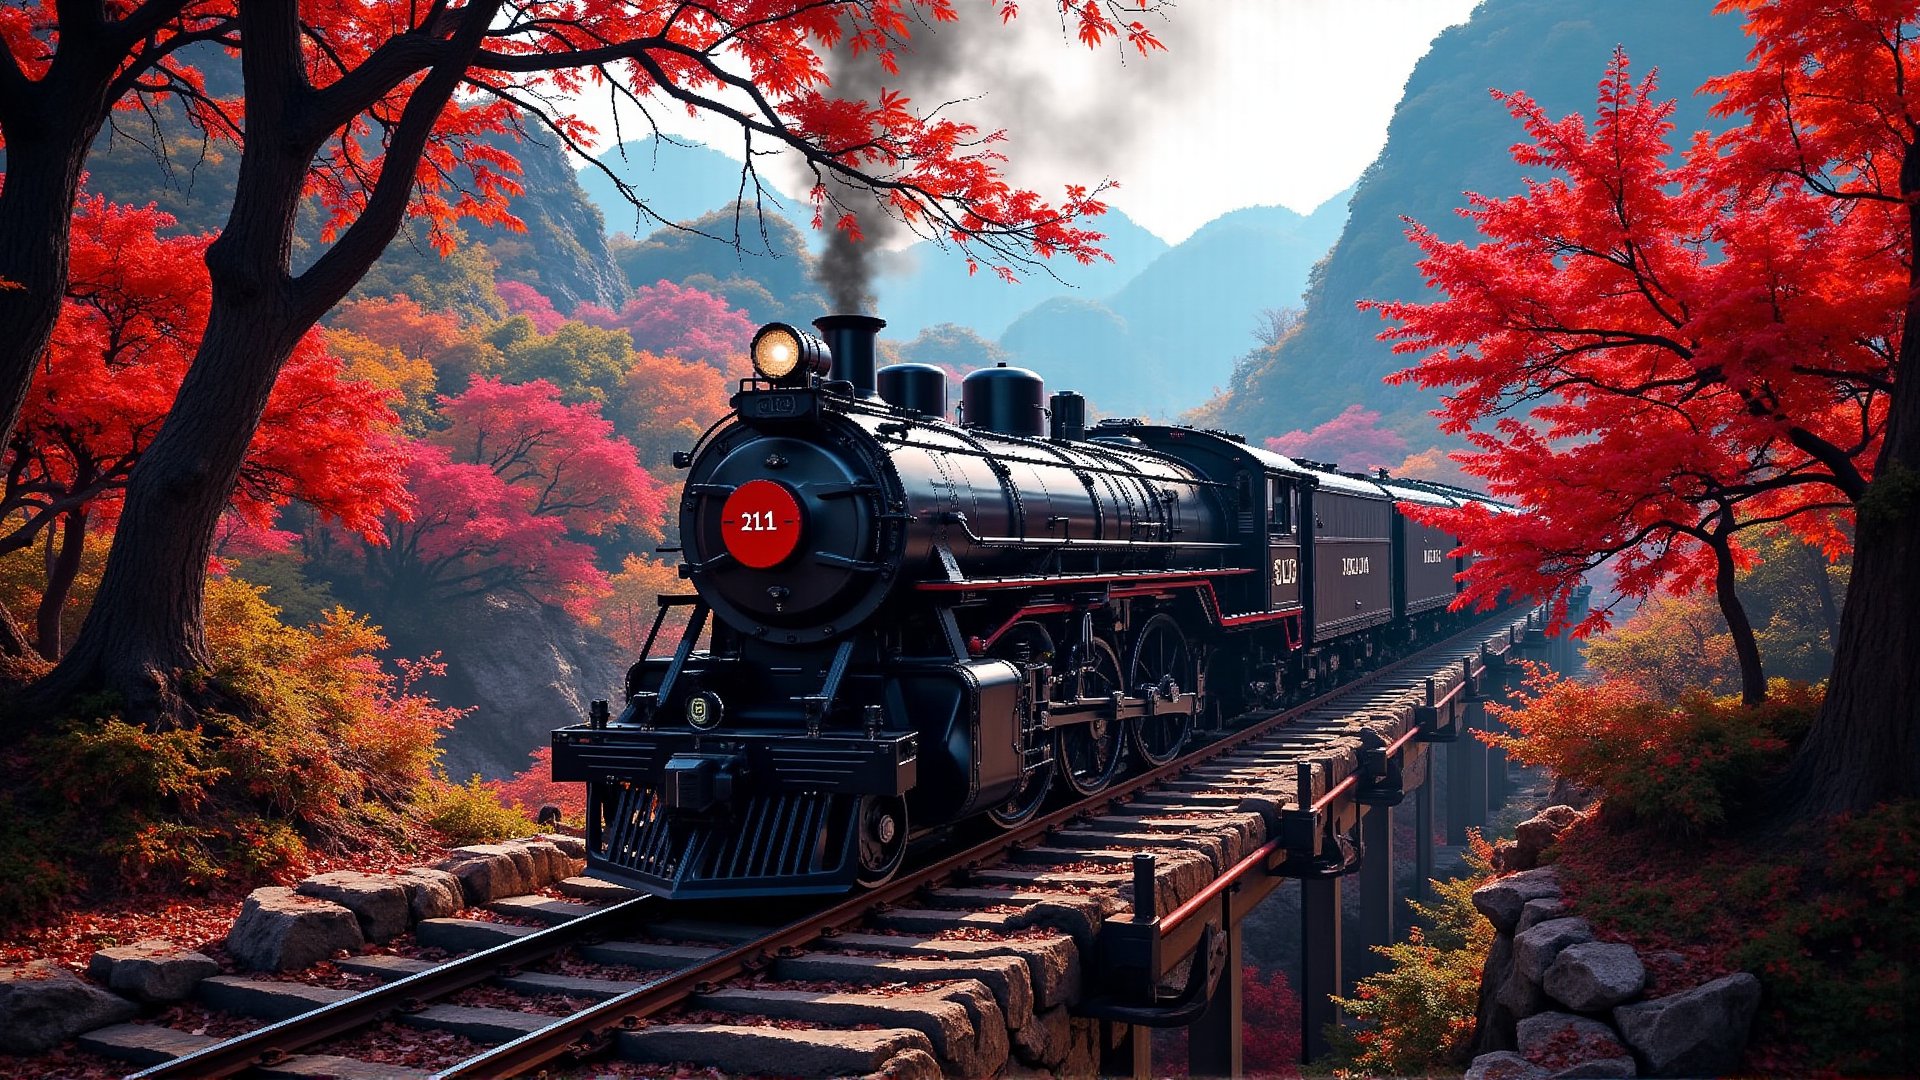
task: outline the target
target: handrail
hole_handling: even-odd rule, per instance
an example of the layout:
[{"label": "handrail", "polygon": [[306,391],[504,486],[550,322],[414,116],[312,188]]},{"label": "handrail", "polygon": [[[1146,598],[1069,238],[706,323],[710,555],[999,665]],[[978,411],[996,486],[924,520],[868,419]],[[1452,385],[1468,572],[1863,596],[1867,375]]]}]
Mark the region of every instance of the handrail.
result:
[{"label": "handrail", "polygon": [[1159,923],[1162,938],[1169,936],[1196,912],[1217,898],[1228,889],[1238,884],[1241,879],[1283,847],[1278,838],[1269,841],[1242,859],[1194,896],[1178,907]]}]

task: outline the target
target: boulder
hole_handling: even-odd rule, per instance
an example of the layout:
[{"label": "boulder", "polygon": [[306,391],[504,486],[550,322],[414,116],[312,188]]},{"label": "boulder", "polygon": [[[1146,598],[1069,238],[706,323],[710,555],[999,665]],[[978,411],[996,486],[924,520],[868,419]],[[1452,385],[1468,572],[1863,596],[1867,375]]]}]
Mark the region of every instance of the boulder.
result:
[{"label": "boulder", "polygon": [[220,973],[217,962],[198,952],[182,951],[164,939],[146,939],[133,944],[96,951],[90,961],[88,975],[117,992],[147,1003],[169,1003],[186,999],[200,980]]},{"label": "boulder", "polygon": [[1549,1071],[1534,1064],[1518,1053],[1511,1051],[1499,1051],[1477,1056],[1472,1061],[1465,1074],[1464,1080],[1549,1080]]},{"label": "boulder", "polygon": [[1566,916],[1570,909],[1565,900],[1558,898],[1547,898],[1529,901],[1524,906],[1515,933],[1521,933],[1542,922]]},{"label": "boulder", "polygon": [[1499,878],[1477,889],[1472,895],[1473,906],[1501,932],[1514,933],[1526,902],[1534,900],[1561,897],[1561,887],[1552,867],[1543,867]]},{"label": "boulder", "polygon": [[1592,940],[1592,931],[1586,920],[1577,918],[1558,918],[1539,923],[1514,937],[1513,962],[1510,972],[1498,990],[1497,1001],[1515,1020],[1540,1012],[1548,1003],[1541,984],[1545,973],[1559,953],[1568,946]]},{"label": "boulder", "polygon": [[1762,992],[1758,978],[1743,972],[1717,979],[1692,989],[1664,997],[1617,1007],[1612,1014],[1626,1043],[1639,1055],[1648,1075],[1660,1077],[1713,1076],[1726,1074],[1738,1066]]},{"label": "boulder", "polygon": [[1582,814],[1571,806],[1557,805],[1547,808],[1516,826],[1514,839],[1511,844],[1503,843],[1497,849],[1496,867],[1505,871],[1521,871],[1530,870],[1538,866],[1540,853],[1555,841],[1560,833],[1583,818]]},{"label": "boulder", "polygon": [[509,896],[532,892],[537,887],[532,883],[533,857],[527,852],[501,845],[473,845],[454,849],[436,866],[458,878],[467,904],[476,905]]},{"label": "boulder", "polygon": [[1558,1077],[1633,1077],[1637,1075],[1634,1059],[1615,1031],[1603,1022],[1567,1013],[1545,1012],[1521,1020],[1517,1026],[1517,1041],[1520,1054]]},{"label": "boulder", "polygon": [[51,961],[41,960],[18,966],[0,968],[0,1052],[31,1054],[45,1052],[77,1034],[96,1028],[130,1020],[140,1011],[135,1003],[92,984]]},{"label": "boulder", "polygon": [[356,951],[364,942],[359,920],[352,911],[333,902],[299,894],[288,888],[270,887],[254,890],[247,898],[225,942],[237,965],[251,970],[278,971],[297,970],[330,958],[339,950]]},{"label": "boulder", "polygon": [[363,934],[369,941],[384,942],[406,931],[410,924],[409,896],[395,876],[339,871],[309,877],[295,884],[296,893],[333,902],[353,912],[359,920]]},{"label": "boulder", "polygon": [[1599,1012],[1632,999],[1640,993],[1646,982],[1646,971],[1634,948],[1622,943],[1586,942],[1568,946],[1559,953],[1545,973],[1541,984],[1546,993],[1561,1004],[1577,1012]]},{"label": "boulder", "polygon": [[461,880],[445,870],[421,866],[405,868],[396,876],[396,880],[407,896],[411,921],[446,918],[455,914],[466,905]]},{"label": "boulder", "polygon": [[1514,964],[1516,972],[1537,985],[1543,980],[1547,971],[1563,950],[1571,946],[1593,941],[1593,930],[1585,918],[1563,917],[1542,922],[1514,937]]}]

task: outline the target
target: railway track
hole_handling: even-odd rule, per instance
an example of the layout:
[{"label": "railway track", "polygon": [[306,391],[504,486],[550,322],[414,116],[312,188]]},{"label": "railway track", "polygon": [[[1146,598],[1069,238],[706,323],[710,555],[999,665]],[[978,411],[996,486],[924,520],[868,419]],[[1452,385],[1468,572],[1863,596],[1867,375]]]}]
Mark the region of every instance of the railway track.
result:
[{"label": "railway track", "polygon": [[[774,927],[705,922],[655,897],[640,896],[596,907],[527,901],[524,912],[563,921],[539,930],[501,924],[497,944],[439,964],[380,956],[341,961],[340,969],[384,980],[363,993],[331,992],[337,1000],[134,1073],[133,1080],[237,1076],[510,1077],[614,1052],[643,1062],[693,1061],[734,1072],[810,1075],[989,1075],[1013,1060],[1051,1071],[1087,1071],[1096,1059],[1091,1024],[1067,1013],[1079,996],[1080,960],[1102,918],[1131,904],[1133,853],[1156,852],[1158,910],[1171,911],[1271,837],[1257,805],[1293,806],[1305,775],[1316,800],[1327,801],[1354,772],[1366,729],[1463,679],[1460,658],[1497,631],[1504,640],[1515,621],[1510,615],[1482,622],[1453,638],[1209,742],[1174,762],[1118,782],[1101,793],[905,873],[881,889],[808,910],[795,901],[789,917]],[[430,1073],[325,1053],[328,1044],[392,1021],[475,1034],[488,1047]],[[631,975],[583,979],[533,970],[567,956]],[[485,1007],[445,1003],[482,986],[497,1001]],[[556,995],[597,1002],[551,1016]],[[502,994],[526,1000],[524,1007],[499,1007]],[[469,925],[468,934],[485,938],[485,924]]]}]

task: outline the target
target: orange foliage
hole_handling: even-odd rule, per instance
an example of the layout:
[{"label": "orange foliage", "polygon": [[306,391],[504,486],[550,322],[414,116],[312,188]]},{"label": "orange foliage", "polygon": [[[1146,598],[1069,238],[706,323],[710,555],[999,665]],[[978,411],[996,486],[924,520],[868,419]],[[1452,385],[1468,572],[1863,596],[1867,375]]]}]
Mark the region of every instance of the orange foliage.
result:
[{"label": "orange foliage", "polygon": [[[679,578],[676,565],[657,561],[646,555],[629,554],[624,560],[620,571],[608,577],[610,591],[595,604],[591,624],[637,658],[659,609],[655,599],[661,595],[684,594],[691,588]],[[686,624],[686,607],[670,609],[661,632],[663,641],[674,641]]]},{"label": "orange foliage", "polygon": [[691,449],[699,435],[714,421],[727,413],[731,381],[708,364],[683,360],[678,357],[643,351],[636,353],[621,396],[610,406],[619,431],[636,446],[642,466],[654,471],[669,467],[672,452]]},{"label": "orange foliage", "polygon": [[1737,697],[1716,698],[1697,690],[1683,693],[1677,702],[1662,701],[1641,685],[1613,678],[1591,683],[1567,681],[1543,666],[1524,661],[1528,673],[1516,707],[1489,706],[1489,713],[1512,727],[1516,733],[1480,736],[1523,764],[1541,766],[1575,784],[1602,792],[1607,813],[1684,835],[1716,829],[1734,816],[1784,762],[1793,743],[1808,727],[1821,702],[1821,688],[1775,680],[1764,705],[1743,706]]}]

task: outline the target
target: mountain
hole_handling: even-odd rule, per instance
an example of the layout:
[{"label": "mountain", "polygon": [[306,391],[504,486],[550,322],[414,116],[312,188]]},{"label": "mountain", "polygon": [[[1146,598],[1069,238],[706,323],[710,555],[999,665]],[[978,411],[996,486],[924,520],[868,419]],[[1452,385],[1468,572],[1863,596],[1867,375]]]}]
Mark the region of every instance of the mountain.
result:
[{"label": "mountain", "polygon": [[[1374,337],[1383,326],[1377,316],[1354,308],[1358,299],[1418,298],[1424,290],[1401,216],[1430,225],[1445,239],[1466,240],[1472,228],[1453,213],[1467,189],[1495,197],[1518,192],[1523,173],[1507,152],[1524,134],[1502,105],[1489,97],[1488,87],[1528,92],[1552,115],[1592,114],[1598,85],[1615,45],[1625,46],[1638,76],[1657,66],[1664,94],[1677,99],[1676,138],[1708,125],[1708,100],[1692,93],[1706,78],[1741,68],[1747,43],[1735,16],[1712,16],[1711,5],[1648,0],[1572,5],[1560,0],[1484,0],[1466,23],[1443,32],[1411,74],[1390,126],[1387,144],[1356,186],[1346,227],[1323,265],[1316,269],[1299,330],[1278,346],[1255,351],[1236,370],[1226,397],[1208,408],[1208,422],[1260,435],[1311,428],[1356,402],[1378,409],[1403,430],[1431,432],[1431,395],[1381,385],[1381,377],[1408,365]],[[1292,303],[1291,297],[1276,293],[1271,304]]]},{"label": "mountain", "polygon": [[[741,197],[741,162],[696,142],[650,138],[626,142],[599,154],[594,163],[577,169],[578,184],[603,214],[608,231],[646,236],[666,222],[688,222],[730,204]],[[765,209],[804,223],[812,214],[807,204],[771,189],[771,182],[763,176],[778,204],[766,202]],[[627,185],[658,218],[639,213],[608,173]],[[751,203],[751,189],[745,195]]]},{"label": "mountain", "polygon": [[471,237],[486,246],[498,263],[499,279],[533,285],[565,313],[582,301],[589,301],[617,309],[627,296],[627,282],[608,247],[601,211],[576,181],[572,161],[554,137],[531,128],[521,140],[499,137],[492,140],[520,161],[524,193],[511,201],[510,211],[527,225],[524,233],[500,227],[470,229]]},{"label": "mountain", "polygon": [[888,336],[911,339],[923,329],[945,323],[965,325],[990,338],[1002,334],[1020,315],[1053,298],[1101,298],[1120,288],[1169,249],[1166,243],[1115,208],[1087,223],[1106,236],[1098,245],[1111,259],[1083,265],[1058,256],[1037,266],[1015,268],[1019,281],[1010,284],[985,267],[970,276],[965,261],[958,252],[924,240],[885,257],[876,287],[879,313],[888,320]]},{"label": "mountain", "polygon": [[1196,406],[1230,378],[1235,362],[1254,342],[1253,333],[1262,308],[1296,305],[1311,268],[1335,240],[1346,217],[1346,192],[1305,216],[1280,206],[1247,207],[1220,216],[1164,252],[1104,299],[1052,298],[1021,314],[1001,335],[1000,343],[1018,362],[1042,373],[1052,385],[1087,393],[1095,409],[1107,414],[1168,417]]}]

